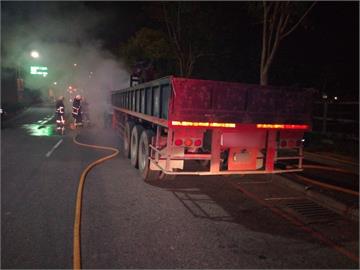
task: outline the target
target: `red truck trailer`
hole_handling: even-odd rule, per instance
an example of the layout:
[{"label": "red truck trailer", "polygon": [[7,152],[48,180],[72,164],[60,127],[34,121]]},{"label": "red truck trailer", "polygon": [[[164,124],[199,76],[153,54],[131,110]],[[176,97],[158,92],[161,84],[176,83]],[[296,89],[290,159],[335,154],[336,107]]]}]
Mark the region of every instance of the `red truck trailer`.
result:
[{"label": "red truck trailer", "polygon": [[192,175],[269,174],[301,171],[303,158],[303,134],[311,129],[311,110],[313,90],[265,86],[228,82],[192,79],[169,76],[120,90],[112,91],[111,96],[114,111],[112,124],[122,138],[122,151],[134,167],[138,168],[143,179],[147,181],[158,179],[172,178],[177,175]]}]

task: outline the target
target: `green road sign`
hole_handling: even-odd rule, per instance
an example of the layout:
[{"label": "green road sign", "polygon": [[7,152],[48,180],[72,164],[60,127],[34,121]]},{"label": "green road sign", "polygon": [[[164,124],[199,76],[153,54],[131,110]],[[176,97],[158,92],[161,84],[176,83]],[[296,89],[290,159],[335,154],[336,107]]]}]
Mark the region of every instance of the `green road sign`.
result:
[{"label": "green road sign", "polygon": [[48,68],[44,66],[31,66],[30,69],[30,74],[37,75],[41,75],[45,77],[48,75]]}]

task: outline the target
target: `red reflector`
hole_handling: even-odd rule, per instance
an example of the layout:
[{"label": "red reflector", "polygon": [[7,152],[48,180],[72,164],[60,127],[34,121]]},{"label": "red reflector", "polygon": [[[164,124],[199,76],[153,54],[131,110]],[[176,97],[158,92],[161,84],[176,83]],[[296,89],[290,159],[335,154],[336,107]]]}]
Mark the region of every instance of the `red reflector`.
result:
[{"label": "red reflector", "polygon": [[192,140],[191,139],[187,139],[184,141],[184,145],[187,146],[191,146],[192,144]]},{"label": "red reflector", "polygon": [[301,125],[283,124],[257,124],[256,127],[259,128],[277,129],[307,129],[310,127],[307,125]]},{"label": "red reflector", "polygon": [[177,146],[181,146],[182,144],[182,140],[181,139],[177,139],[176,141],[175,139],[175,145]]},{"label": "red reflector", "polygon": [[197,140],[195,140],[194,145],[196,146],[200,146],[202,143],[203,142],[199,139]]},{"label": "red reflector", "polygon": [[287,129],[307,129],[310,127],[307,125],[284,125],[284,128]]},{"label": "red reflector", "polygon": [[233,123],[225,123],[207,122],[199,122],[181,121],[173,121],[170,123],[174,126],[181,126],[200,127],[216,127],[231,128],[235,128],[237,124]]},{"label": "red reflector", "polygon": [[287,145],[287,141],[286,140],[282,140],[280,144],[281,147],[286,147]]}]

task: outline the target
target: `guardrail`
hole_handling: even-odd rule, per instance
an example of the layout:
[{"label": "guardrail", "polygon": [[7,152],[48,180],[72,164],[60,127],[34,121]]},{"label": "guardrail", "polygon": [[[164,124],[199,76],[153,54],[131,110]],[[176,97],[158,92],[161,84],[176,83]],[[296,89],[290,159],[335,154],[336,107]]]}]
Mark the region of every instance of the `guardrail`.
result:
[{"label": "guardrail", "polygon": [[341,102],[324,100],[320,102],[315,102],[313,108],[313,131],[323,133],[321,134],[336,135],[341,135],[353,139],[358,140],[359,136],[359,101]]}]

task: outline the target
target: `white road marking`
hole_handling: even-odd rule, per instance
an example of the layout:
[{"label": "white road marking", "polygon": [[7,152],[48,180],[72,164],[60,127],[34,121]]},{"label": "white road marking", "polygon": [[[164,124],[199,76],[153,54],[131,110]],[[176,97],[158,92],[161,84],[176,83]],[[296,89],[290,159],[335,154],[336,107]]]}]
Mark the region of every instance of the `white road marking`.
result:
[{"label": "white road marking", "polygon": [[50,157],[50,156],[55,149],[62,143],[63,139],[60,140],[60,141],[55,144],[52,148],[46,155],[46,157]]}]

